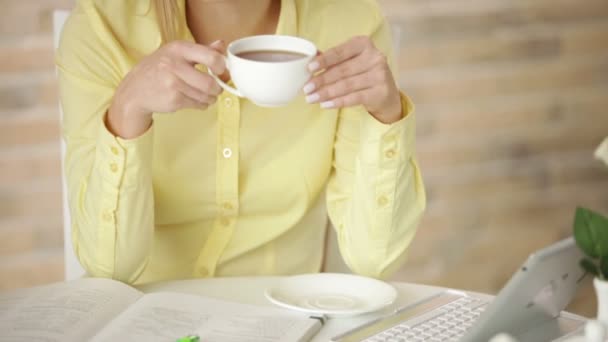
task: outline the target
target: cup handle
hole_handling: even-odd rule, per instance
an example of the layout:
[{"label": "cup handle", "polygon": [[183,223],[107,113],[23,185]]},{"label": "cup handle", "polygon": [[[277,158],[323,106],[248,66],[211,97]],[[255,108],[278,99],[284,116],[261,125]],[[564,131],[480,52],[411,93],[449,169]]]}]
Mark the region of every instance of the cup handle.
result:
[{"label": "cup handle", "polygon": [[[214,79],[223,89],[236,96],[243,98],[244,96],[239,90],[227,84],[223,81],[217,76],[216,76],[210,68],[208,68],[208,72],[210,76],[214,78]],[[225,64],[227,69],[230,70],[228,60],[225,56],[224,58]]]}]

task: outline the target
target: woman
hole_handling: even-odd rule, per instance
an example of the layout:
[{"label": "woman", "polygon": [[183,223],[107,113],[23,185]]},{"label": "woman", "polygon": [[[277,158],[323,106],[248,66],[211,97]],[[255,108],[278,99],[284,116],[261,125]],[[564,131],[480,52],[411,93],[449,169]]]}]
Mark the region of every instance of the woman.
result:
[{"label": "woman", "polygon": [[[81,0],[65,26],[57,58],[64,118],[63,132],[67,144],[66,167],[75,251],[82,265],[93,276],[114,278],[129,283],[216,276],[288,274],[318,272],[322,266],[327,214],[337,231],[341,254],[354,273],[383,278],[403,262],[425,204],[423,185],[414,156],[415,121],[410,102],[398,90],[385,57],[390,55],[389,30],[374,0]],[[304,88],[306,94],[284,108],[262,108],[223,92],[203,68],[222,74],[225,70],[222,54],[226,43],[245,36],[274,33],[308,38],[323,52],[308,67],[317,74]]]}]

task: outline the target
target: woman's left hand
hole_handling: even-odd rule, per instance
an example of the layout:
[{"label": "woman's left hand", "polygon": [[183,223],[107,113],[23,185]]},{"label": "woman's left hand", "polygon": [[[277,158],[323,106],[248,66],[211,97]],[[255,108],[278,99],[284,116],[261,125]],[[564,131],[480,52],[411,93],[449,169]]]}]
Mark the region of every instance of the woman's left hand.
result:
[{"label": "woman's left hand", "polygon": [[339,108],[359,105],[363,105],[369,113],[379,121],[388,124],[396,122],[402,118],[402,108],[399,90],[391,73],[386,57],[374,45],[370,38],[365,36],[359,36],[351,39],[343,44],[328,50],[315,58],[308,66],[310,71],[315,72],[323,69],[323,72],[313,77],[304,87],[307,103],[320,103],[322,108]]}]

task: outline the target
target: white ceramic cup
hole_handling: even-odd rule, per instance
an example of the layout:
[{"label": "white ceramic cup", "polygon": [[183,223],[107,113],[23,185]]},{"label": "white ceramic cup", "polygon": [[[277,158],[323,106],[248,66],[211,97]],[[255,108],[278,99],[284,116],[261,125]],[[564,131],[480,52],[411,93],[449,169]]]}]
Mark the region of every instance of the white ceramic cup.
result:
[{"label": "white ceramic cup", "polygon": [[[230,71],[231,77],[236,88],[232,87],[221,80],[209,70],[210,74],[216,80],[223,89],[237,96],[247,98],[258,106],[269,107],[277,107],[286,105],[296,97],[310,78],[311,74],[307,67],[311,60],[316,56],[317,48],[312,42],[298,37],[275,35],[260,35],[245,38],[234,41],[227,47],[226,67]],[[288,61],[258,61],[239,57],[238,54],[254,51],[279,51],[299,53],[305,55],[304,57]]]}]

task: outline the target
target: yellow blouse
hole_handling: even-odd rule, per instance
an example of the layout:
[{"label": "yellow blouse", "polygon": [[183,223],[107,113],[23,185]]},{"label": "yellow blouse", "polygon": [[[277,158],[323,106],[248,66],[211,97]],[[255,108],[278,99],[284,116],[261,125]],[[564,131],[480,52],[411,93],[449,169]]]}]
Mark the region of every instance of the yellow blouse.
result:
[{"label": "yellow blouse", "polygon": [[[205,110],[184,110],[171,114],[155,114],[153,128],[134,140],[122,140],[108,132],[102,120],[117,86],[135,64],[160,46],[160,34],[151,0],[81,0],[65,25],[56,60],[64,115],[63,134],[67,144],[66,167],[74,247],[81,264],[93,276],[114,278],[129,283],[216,276],[255,275],[282,275],[320,271],[328,215],[336,228],[341,254],[350,268],[356,273],[376,277],[386,276],[402,264],[425,206],[425,192],[415,157],[415,119],[410,102],[402,95],[405,118],[391,125],[379,123],[361,107],[338,110],[323,110],[317,105],[308,105],[302,96],[284,108],[262,108],[224,92],[216,104]],[[374,0],[283,0],[276,34],[301,36],[314,42],[322,50],[335,46],[356,35],[370,35],[379,49],[391,56],[389,28]],[[181,31],[184,40],[193,40],[185,21],[185,0],[179,0]]]}]

